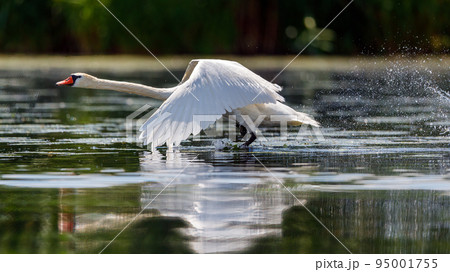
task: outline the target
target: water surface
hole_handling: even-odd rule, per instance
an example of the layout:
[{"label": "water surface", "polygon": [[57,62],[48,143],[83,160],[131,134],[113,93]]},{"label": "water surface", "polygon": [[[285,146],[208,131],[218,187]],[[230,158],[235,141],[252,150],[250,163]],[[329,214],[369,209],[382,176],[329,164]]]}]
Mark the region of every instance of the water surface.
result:
[{"label": "water surface", "polygon": [[[450,159],[449,118],[450,106],[448,69],[436,70],[413,68],[393,62],[388,66],[377,70],[325,71],[291,70],[281,75],[276,82],[286,87],[282,93],[290,106],[311,114],[322,123],[322,139],[306,134],[298,139],[298,128],[290,128],[288,140],[281,140],[277,131],[265,131],[267,141],[256,141],[250,151],[216,150],[213,144],[222,138],[203,135],[201,141],[186,140],[175,153],[166,154],[164,146],[155,155],[136,144],[127,142],[125,120],[127,116],[146,104],[156,108],[161,102],[116,92],[53,87],[55,82],[64,78],[72,71],[57,70],[20,72],[15,70],[0,70],[0,253],[99,253],[131,220],[136,219],[103,253],[209,253],[228,252],[251,253],[347,253],[346,249],[312,216],[310,212],[353,253],[450,253],[449,232]],[[177,83],[166,73],[128,73],[93,71],[98,76],[159,86],[170,86]],[[279,71],[269,69],[256,71],[266,78],[271,78]]]}]

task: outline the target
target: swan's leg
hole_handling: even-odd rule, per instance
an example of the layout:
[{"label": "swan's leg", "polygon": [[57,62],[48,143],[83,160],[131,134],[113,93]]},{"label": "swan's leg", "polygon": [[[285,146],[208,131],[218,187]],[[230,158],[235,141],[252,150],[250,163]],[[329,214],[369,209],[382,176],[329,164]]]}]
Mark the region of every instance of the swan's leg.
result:
[{"label": "swan's leg", "polygon": [[[248,148],[249,145],[255,141],[257,137],[256,137],[255,133],[250,131],[250,133],[251,137],[243,144],[239,147],[242,148]],[[242,138],[243,137],[248,133],[246,132],[248,132],[246,127],[237,123],[236,122],[236,127],[238,127]]]},{"label": "swan's leg", "polygon": [[253,132],[251,132],[251,136],[245,143],[240,146],[241,148],[245,148],[249,147],[249,145],[255,141],[257,137],[256,136]]},{"label": "swan's leg", "polygon": [[247,134],[247,130],[244,126],[240,125],[240,131],[241,137],[243,137]]},{"label": "swan's leg", "polygon": [[237,122],[236,123],[236,128],[240,129],[239,130],[240,136],[243,137],[247,134],[247,129],[243,126]]}]

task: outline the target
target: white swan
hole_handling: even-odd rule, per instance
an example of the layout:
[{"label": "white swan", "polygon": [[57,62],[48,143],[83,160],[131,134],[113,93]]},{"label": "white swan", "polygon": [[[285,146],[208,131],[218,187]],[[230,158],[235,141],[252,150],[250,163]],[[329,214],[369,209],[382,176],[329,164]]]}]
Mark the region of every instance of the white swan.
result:
[{"label": "white swan", "polygon": [[[320,125],[307,114],[298,112],[286,105],[282,104],[284,98],[278,94],[281,87],[262,78],[237,62],[224,60],[202,59],[200,60],[192,60],[187,68],[180,84],[171,88],[156,88],[139,84],[101,79],[92,76],[84,73],[75,73],[63,81],[57,82],[57,86],[64,85],[82,88],[114,90],[145,96],[164,101],[160,108],[142,125],[140,138],[147,144],[152,144],[152,152],[156,147],[166,143],[169,150],[172,150],[173,145],[178,146],[180,142],[188,138],[191,134],[195,135],[212,124],[221,117],[235,116],[240,128],[241,134],[245,135],[249,130],[251,138],[241,146],[248,147],[256,138],[255,127],[245,121],[249,119],[253,121],[262,115],[265,116],[260,126],[272,126],[281,124],[271,120],[270,115],[287,116],[287,125],[297,125],[306,124],[317,127]],[[195,122],[195,116],[207,116],[208,121]]]}]

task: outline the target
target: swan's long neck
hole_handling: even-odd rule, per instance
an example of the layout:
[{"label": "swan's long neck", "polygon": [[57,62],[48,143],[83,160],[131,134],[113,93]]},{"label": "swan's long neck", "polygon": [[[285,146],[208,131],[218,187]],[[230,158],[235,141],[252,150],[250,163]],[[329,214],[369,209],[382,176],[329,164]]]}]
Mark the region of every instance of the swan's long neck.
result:
[{"label": "swan's long neck", "polygon": [[174,90],[173,88],[157,88],[134,83],[120,81],[116,81],[96,78],[94,82],[88,88],[97,89],[113,90],[116,91],[125,92],[138,95],[145,96],[160,100],[165,100],[171,95]]}]

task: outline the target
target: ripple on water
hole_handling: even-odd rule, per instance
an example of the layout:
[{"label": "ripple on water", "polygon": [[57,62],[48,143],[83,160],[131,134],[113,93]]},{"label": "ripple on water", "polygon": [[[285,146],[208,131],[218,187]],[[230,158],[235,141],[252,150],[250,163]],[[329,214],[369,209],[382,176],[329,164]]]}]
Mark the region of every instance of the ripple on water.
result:
[{"label": "ripple on water", "polygon": [[90,170],[90,168],[63,168],[62,171],[71,171],[66,173],[28,174],[5,174],[1,176],[0,184],[8,186],[42,188],[97,188],[152,182],[163,184],[167,184],[176,179],[174,186],[188,185],[208,187],[226,186],[230,185],[232,189],[238,184],[245,186],[268,183],[278,185],[277,180],[284,181],[289,181],[289,186],[302,190],[312,189],[320,191],[337,191],[380,190],[423,190],[450,191],[450,173],[442,175],[426,175],[405,170],[398,176],[383,176],[365,173],[331,173],[327,172],[310,174],[286,173],[276,171],[255,173],[256,172],[214,173],[202,173],[198,169],[186,172],[173,171],[173,168],[159,169],[152,173],[137,173],[131,174],[125,173],[123,169],[105,169],[100,172],[104,174],[79,174],[75,175],[72,171]]},{"label": "ripple on water", "polygon": [[[149,215],[159,214],[161,218],[180,218],[189,224],[187,231],[191,247],[198,252],[223,252],[243,250],[254,244],[267,242],[266,238],[279,241],[288,227],[301,230],[301,245],[308,244],[307,236],[311,225],[303,224],[310,216],[294,216],[302,221],[295,223],[289,222],[289,214],[299,205],[278,181],[280,181],[333,230],[356,238],[348,243],[367,248],[381,244],[393,252],[415,246],[418,253],[425,247],[440,246],[440,252],[448,252],[448,247],[428,238],[446,236],[449,223],[441,220],[448,211],[448,197],[450,193],[450,140],[443,127],[449,127],[448,81],[439,82],[446,88],[437,87],[433,79],[418,75],[413,68],[409,70],[376,72],[368,71],[322,73],[313,81],[297,71],[286,72],[286,85],[295,87],[285,89],[287,101],[294,107],[307,103],[302,109],[310,113],[322,123],[323,141],[311,134],[297,139],[298,127],[290,130],[287,141],[280,139],[276,130],[267,130],[267,141],[257,140],[248,151],[223,151],[223,147],[238,144],[203,136],[199,142],[187,139],[175,153],[165,153],[166,148],[160,148],[157,154],[150,154],[135,144],[126,142],[125,117],[145,104],[157,107],[161,102],[120,93],[80,90],[75,92],[58,89],[41,89],[42,78],[0,78],[0,187],[10,199],[8,211],[14,210],[20,218],[31,218],[20,211],[24,203],[39,215],[32,218],[48,220],[48,211],[52,210],[59,226],[75,222],[72,232],[98,233],[99,229],[119,229],[151,202]],[[90,236],[93,240],[86,243],[76,239],[77,250],[87,244],[104,243],[102,236]],[[32,237],[65,237],[55,226],[55,235],[33,233]],[[287,234],[289,241],[268,246],[292,245],[295,240]],[[47,190],[47,188],[76,189],[82,190]],[[15,218],[5,225],[16,226]],[[312,241],[323,241],[324,237],[316,237]],[[33,240],[33,245],[48,243]],[[167,185],[166,191],[154,198]],[[162,77],[160,85],[167,84]],[[263,167],[255,157],[268,167]],[[54,210],[49,207],[57,202]],[[11,234],[19,231],[11,228]],[[75,193],[77,201],[71,200]]]}]

